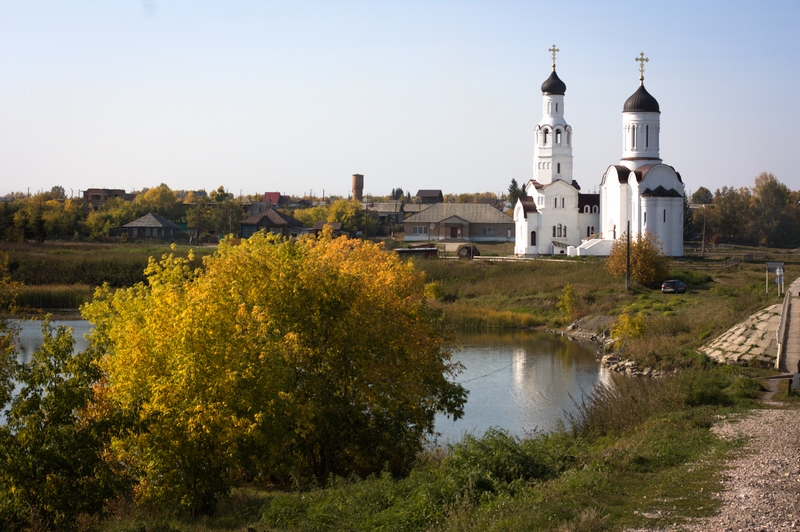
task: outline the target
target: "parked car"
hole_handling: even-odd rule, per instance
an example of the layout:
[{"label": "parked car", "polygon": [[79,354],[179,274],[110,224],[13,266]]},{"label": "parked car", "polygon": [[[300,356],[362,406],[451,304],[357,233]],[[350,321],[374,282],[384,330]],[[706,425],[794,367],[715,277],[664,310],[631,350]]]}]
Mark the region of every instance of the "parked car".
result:
[{"label": "parked car", "polygon": [[667,280],[662,283],[661,289],[662,293],[684,293],[687,291],[687,287],[682,281],[678,280]]}]

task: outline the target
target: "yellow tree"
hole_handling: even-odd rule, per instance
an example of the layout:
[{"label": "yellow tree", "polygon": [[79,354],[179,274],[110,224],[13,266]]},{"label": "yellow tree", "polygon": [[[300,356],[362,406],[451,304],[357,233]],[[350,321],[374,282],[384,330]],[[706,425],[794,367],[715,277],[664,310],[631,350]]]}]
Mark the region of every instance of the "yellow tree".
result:
[{"label": "yellow tree", "polygon": [[[630,271],[632,279],[642,285],[652,287],[666,279],[669,271],[669,258],[664,253],[657,237],[649,232],[631,239],[630,246]],[[606,263],[606,270],[613,275],[624,276],[626,272],[627,240],[627,234],[624,235],[613,243],[611,252]]]},{"label": "yellow tree", "polygon": [[423,274],[371,242],[333,238],[329,234],[286,241],[260,233],[237,245],[224,241],[215,255],[205,260],[203,270],[191,271],[187,261],[169,256],[148,266],[148,283],[117,291],[102,288],[83,313],[96,327],[92,342],[106,351],[101,363],[106,373],[104,395],[125,412],[134,412],[148,429],[115,442],[118,456],[137,470],[140,498],[167,502],[178,501],[194,512],[209,512],[237,478],[286,478],[371,473],[388,465],[400,472],[421,448],[423,435],[432,431],[436,411],[460,417],[465,399],[465,390],[448,379],[460,368],[450,362],[450,340],[426,305]]}]

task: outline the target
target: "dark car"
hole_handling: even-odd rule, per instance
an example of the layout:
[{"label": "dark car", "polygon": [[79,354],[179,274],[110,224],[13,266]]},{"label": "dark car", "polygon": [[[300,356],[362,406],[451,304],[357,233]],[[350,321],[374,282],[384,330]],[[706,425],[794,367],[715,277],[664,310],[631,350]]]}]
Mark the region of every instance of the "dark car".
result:
[{"label": "dark car", "polygon": [[662,293],[684,293],[687,291],[687,287],[682,281],[678,280],[669,280],[663,282],[661,289]]}]

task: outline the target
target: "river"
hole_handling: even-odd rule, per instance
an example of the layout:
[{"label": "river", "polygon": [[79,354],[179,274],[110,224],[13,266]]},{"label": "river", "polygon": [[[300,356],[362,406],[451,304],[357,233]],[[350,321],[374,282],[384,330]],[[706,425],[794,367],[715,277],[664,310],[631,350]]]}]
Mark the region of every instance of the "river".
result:
[{"label": "river", "polygon": [[[576,342],[560,336],[534,331],[520,331],[505,333],[462,333],[457,336],[462,349],[454,353],[453,359],[464,364],[464,371],[454,379],[470,391],[463,418],[455,422],[441,415],[436,417],[436,428],[440,442],[456,442],[466,433],[480,436],[491,426],[502,429],[522,437],[536,431],[551,432],[564,420],[564,411],[574,411],[573,397],[578,401],[582,393],[587,392],[598,382],[606,382],[610,379],[608,371],[600,367],[594,355],[596,347],[588,343]],[[21,361],[28,361],[32,352],[41,344],[41,327],[38,321],[25,321],[20,323]],[[84,337],[91,327],[87,321],[52,321],[54,326],[65,325],[73,328],[77,351],[85,350],[87,342]]]}]

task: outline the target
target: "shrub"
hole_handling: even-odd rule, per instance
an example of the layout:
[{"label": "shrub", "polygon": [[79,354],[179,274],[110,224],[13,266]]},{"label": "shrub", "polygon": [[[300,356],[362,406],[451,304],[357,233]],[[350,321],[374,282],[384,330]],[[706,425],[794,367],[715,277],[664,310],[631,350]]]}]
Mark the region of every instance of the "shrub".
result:
[{"label": "shrub", "polygon": [[621,314],[611,329],[611,337],[623,341],[640,338],[644,336],[646,325],[646,313],[640,312],[633,316],[627,313]]}]

